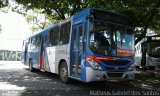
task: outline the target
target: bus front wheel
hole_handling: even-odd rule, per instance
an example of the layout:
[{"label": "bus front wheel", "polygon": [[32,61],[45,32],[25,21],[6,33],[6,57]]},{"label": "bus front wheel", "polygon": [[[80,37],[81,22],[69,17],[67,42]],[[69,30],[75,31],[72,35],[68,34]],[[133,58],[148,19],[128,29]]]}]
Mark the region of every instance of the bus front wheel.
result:
[{"label": "bus front wheel", "polygon": [[68,63],[64,62],[60,65],[59,71],[59,75],[62,82],[66,84],[69,83],[68,73],[68,69],[67,64]]}]

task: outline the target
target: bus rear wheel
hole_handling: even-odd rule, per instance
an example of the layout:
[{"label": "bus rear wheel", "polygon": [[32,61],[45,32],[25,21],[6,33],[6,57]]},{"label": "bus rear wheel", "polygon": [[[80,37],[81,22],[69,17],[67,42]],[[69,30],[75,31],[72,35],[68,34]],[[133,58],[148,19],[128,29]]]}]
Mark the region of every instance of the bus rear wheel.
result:
[{"label": "bus rear wheel", "polygon": [[29,70],[32,72],[36,71],[35,70],[33,67],[33,65],[32,60],[29,60]]},{"label": "bus rear wheel", "polygon": [[60,65],[59,71],[59,75],[62,82],[66,84],[69,83],[68,73],[68,69],[67,64],[68,63],[64,62]]}]

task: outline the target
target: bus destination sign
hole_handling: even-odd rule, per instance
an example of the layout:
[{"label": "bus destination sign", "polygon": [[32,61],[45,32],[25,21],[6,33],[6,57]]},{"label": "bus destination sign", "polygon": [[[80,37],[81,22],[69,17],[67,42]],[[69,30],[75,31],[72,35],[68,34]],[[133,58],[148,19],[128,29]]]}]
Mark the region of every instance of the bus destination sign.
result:
[{"label": "bus destination sign", "polygon": [[152,40],[160,40],[160,37],[152,37]]}]

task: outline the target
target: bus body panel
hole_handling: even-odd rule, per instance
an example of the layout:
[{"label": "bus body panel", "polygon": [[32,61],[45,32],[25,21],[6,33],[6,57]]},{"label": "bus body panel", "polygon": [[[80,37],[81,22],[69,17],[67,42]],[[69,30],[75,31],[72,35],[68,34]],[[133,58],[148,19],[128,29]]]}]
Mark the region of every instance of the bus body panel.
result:
[{"label": "bus body panel", "polygon": [[[61,46],[47,47],[46,50],[47,54],[46,57],[48,57],[48,64],[50,68],[50,72],[58,74],[59,72],[58,71],[59,65],[61,60],[65,60],[67,63],[69,67],[69,60],[68,60],[69,58],[69,54],[67,54],[67,46],[69,45],[63,45]],[[47,65],[46,63],[45,65]]]},{"label": "bus body panel", "polygon": [[58,70],[60,65],[59,65],[61,60],[64,60],[67,64],[68,67],[70,63],[69,62],[69,58],[68,49],[67,51],[68,44],[65,45],[60,45],[56,47],[56,57],[55,61],[56,59],[56,64],[55,69],[56,67],[55,71],[58,75],[59,72],[58,71],[60,70]]},{"label": "bus body panel", "polygon": [[147,55],[146,60],[147,60],[146,63],[147,66],[156,67],[160,66],[160,58],[151,57]]},{"label": "bus body panel", "polygon": [[40,58],[40,49],[38,48],[35,49],[33,49],[31,53],[31,57],[33,62],[33,68],[39,69],[40,67],[39,63],[40,64],[39,62]]},{"label": "bus body panel", "polygon": [[[50,68],[50,72],[55,73],[55,67],[56,63],[55,65],[56,61],[56,47],[49,47],[45,49],[47,50],[46,51],[47,55],[46,55],[48,58],[48,64]],[[46,64],[45,63],[45,65],[46,65]]]}]

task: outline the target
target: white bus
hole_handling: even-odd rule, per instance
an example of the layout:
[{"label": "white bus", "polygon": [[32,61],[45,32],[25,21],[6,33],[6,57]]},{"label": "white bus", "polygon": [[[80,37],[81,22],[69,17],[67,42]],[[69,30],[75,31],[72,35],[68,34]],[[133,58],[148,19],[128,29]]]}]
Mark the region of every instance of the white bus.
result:
[{"label": "white bus", "polygon": [[135,62],[136,68],[151,69],[149,70],[159,69],[160,67],[160,37],[159,35],[156,35],[152,36],[147,36],[140,41],[140,42],[136,44],[135,49],[136,49],[135,58]]}]

